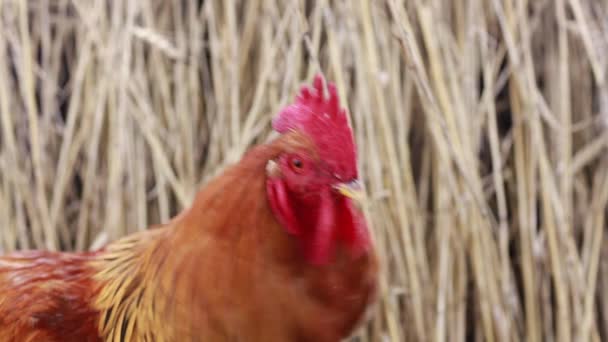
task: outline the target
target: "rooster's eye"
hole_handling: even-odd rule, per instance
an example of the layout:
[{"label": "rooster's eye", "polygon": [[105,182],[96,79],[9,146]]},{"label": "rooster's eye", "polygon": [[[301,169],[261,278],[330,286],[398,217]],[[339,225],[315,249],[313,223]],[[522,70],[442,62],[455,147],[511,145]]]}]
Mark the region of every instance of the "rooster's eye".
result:
[{"label": "rooster's eye", "polygon": [[303,162],[299,159],[296,158],[292,159],[292,166],[296,169],[301,169],[303,166]]},{"label": "rooster's eye", "polygon": [[287,161],[287,165],[290,170],[294,173],[298,174],[302,174],[308,171],[309,167],[307,163],[307,160],[299,155],[292,155],[288,157]]}]

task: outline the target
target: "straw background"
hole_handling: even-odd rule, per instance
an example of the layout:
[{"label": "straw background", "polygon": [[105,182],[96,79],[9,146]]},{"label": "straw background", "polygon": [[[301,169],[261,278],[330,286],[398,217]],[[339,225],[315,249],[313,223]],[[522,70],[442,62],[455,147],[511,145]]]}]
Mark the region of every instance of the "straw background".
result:
[{"label": "straw background", "polygon": [[384,264],[382,299],[370,324],[358,333],[361,341],[572,341],[608,340],[608,241],[607,234],[608,148],[608,2],[599,0],[327,1],[61,0],[0,0],[0,252],[31,248],[86,250],[168,219],[189,203],[198,188],[252,145],[268,140],[272,115],[293,99],[300,85],[321,70],[337,87],[355,128],[367,198],[366,208]]}]

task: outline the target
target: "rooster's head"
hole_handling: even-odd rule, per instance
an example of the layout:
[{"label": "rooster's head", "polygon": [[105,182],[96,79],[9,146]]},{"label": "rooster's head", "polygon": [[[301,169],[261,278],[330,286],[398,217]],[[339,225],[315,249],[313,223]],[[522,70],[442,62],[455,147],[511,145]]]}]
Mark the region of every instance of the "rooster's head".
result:
[{"label": "rooster's head", "polygon": [[[355,257],[369,247],[369,237],[365,219],[356,203],[362,196],[358,175],[356,149],[352,129],[349,124],[346,110],[341,108],[335,85],[328,84],[328,95],[324,92],[322,76],[316,76],[312,87],[303,87],[294,102],[283,109],[273,121],[273,128],[281,134],[296,136],[299,143],[294,143],[276,158],[270,161],[267,168],[267,193],[270,206],[277,220],[287,232],[300,239],[305,255],[310,262],[317,264],[327,263],[339,249]],[[302,139],[308,143],[302,144]]]}]

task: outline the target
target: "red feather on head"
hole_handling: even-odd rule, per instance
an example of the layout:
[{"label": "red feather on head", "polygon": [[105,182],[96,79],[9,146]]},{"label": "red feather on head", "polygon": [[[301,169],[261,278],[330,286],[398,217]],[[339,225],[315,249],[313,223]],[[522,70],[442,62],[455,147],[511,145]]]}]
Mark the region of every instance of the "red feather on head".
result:
[{"label": "red feather on head", "polygon": [[309,135],[318,148],[320,158],[328,163],[330,168],[335,171],[337,176],[341,179],[353,179],[358,177],[356,150],[352,130],[348,122],[346,110],[340,107],[340,102],[336,87],[332,82],[328,84],[329,98],[324,97],[323,80],[322,75],[317,75],[314,80],[313,87],[303,86],[295,102],[283,109],[273,121],[273,128],[280,133],[284,133],[290,130],[299,130]]}]

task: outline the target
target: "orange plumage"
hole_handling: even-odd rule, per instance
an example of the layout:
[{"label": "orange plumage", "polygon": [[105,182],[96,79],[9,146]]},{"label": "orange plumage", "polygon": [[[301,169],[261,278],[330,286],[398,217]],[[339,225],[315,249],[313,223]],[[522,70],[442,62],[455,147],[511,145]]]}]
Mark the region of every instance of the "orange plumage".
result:
[{"label": "orange plumage", "polygon": [[[325,99],[318,78],[313,89],[306,89],[295,104],[285,110],[274,127],[283,135],[268,144],[254,147],[236,164],[205,186],[188,209],[163,226],[126,237],[92,253],[22,252],[0,258],[0,341],[338,341],[351,333],[377,294],[377,263],[363,218],[349,199],[351,194],[344,184],[351,184],[357,173],[353,151],[333,156],[331,148],[320,146],[332,140],[314,134],[331,134],[333,129],[342,138],[353,139],[342,111],[336,111],[337,96],[332,85],[329,99]],[[319,124],[314,120],[333,120]]]}]

